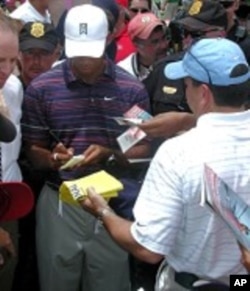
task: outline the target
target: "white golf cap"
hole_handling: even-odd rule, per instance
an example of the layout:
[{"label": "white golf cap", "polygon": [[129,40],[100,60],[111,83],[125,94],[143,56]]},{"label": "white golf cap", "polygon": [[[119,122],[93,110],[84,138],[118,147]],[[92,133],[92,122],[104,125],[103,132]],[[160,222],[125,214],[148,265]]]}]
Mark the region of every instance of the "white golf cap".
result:
[{"label": "white golf cap", "polygon": [[69,11],[66,17],[64,31],[65,29],[65,53],[68,58],[79,57],[89,57],[98,58],[102,56],[105,50],[106,43],[106,39],[108,34],[108,21],[107,16],[104,11],[100,8],[96,6],[89,4],[85,4],[73,7]]}]

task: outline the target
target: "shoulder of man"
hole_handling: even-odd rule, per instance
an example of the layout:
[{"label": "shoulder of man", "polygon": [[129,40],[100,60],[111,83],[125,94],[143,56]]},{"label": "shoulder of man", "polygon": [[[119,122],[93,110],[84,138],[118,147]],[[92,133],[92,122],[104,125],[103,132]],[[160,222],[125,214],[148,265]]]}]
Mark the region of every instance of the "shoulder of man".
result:
[{"label": "shoulder of man", "polygon": [[242,25],[240,25],[239,21],[236,19],[234,24],[232,28],[227,32],[227,38],[237,43],[239,43],[243,40],[248,36],[248,32],[246,27]]},{"label": "shoulder of man", "polygon": [[23,3],[15,9],[10,13],[10,17],[16,18],[14,17],[18,16],[23,13],[26,12],[27,8],[26,6],[28,5],[28,1],[26,1]]},{"label": "shoulder of man", "polygon": [[123,79],[131,83],[131,85],[135,84],[139,86],[140,87],[144,87],[144,86],[133,74],[129,72],[128,68],[129,68],[131,64],[131,60],[128,58],[125,62],[117,64],[115,64],[115,68],[117,75],[120,79]]},{"label": "shoulder of man", "polygon": [[124,69],[129,72],[133,71],[132,67],[133,60],[135,53],[132,53],[125,58],[117,63],[118,66]]},{"label": "shoulder of man", "polygon": [[7,80],[3,87],[3,91],[10,91],[16,95],[19,95],[21,91],[22,94],[22,85],[19,79],[16,75],[12,74],[11,74]]},{"label": "shoulder of man", "polygon": [[167,64],[173,62],[181,60],[183,58],[184,52],[168,56],[157,63],[154,67],[153,71],[149,75],[143,82],[150,97],[152,109],[154,115],[164,112],[171,111],[189,111],[185,98],[185,91],[184,87],[183,80],[171,80],[165,77],[164,73],[164,69]]},{"label": "shoulder of man", "polygon": [[175,62],[181,60],[182,60],[183,56],[184,56],[185,52],[179,52],[177,53],[171,54],[160,60],[155,63],[153,67],[153,71],[152,72],[155,70],[164,69],[164,68],[168,63]]},{"label": "shoulder of man", "polygon": [[19,79],[13,74],[11,75],[10,75],[3,87],[2,90],[3,94],[6,98],[6,103],[13,115],[17,114],[21,107],[23,100],[23,98],[24,94],[22,85]]},{"label": "shoulder of man", "polygon": [[247,60],[249,65],[250,65],[250,35],[247,35],[243,40],[238,43],[241,48],[243,51]]}]

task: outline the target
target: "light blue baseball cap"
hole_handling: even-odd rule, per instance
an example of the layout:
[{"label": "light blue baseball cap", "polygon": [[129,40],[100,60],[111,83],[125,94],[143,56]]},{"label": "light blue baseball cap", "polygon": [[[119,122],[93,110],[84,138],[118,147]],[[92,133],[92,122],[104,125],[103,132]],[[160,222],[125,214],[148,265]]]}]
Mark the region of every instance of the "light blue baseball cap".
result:
[{"label": "light blue baseball cap", "polygon": [[[249,66],[244,54],[240,47],[236,43],[224,38],[204,38],[193,44],[186,52],[182,61],[174,62],[167,65],[164,70],[165,76],[170,79],[179,79],[189,77],[201,82],[220,86],[224,86],[242,83],[250,79],[250,75]],[[242,75],[232,74],[233,70],[239,65],[246,66],[246,72]]]}]

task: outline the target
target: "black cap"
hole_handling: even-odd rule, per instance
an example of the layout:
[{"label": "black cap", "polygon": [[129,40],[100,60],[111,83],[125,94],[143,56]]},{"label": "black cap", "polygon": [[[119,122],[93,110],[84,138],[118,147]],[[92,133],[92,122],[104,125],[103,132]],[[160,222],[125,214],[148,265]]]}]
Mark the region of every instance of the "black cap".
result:
[{"label": "black cap", "polygon": [[35,22],[27,22],[23,27],[21,31],[19,36],[19,40],[20,50],[23,51],[35,48],[40,48],[49,51],[54,51],[54,50],[58,44],[59,40],[57,33],[53,26],[53,25],[47,23]]},{"label": "black cap", "polygon": [[4,115],[0,114],[0,142],[12,142],[16,135],[16,128],[14,124],[7,118]]},{"label": "black cap", "polygon": [[113,30],[118,20],[119,16],[119,7],[115,0],[92,0],[91,3],[92,4],[101,8],[105,11],[111,14],[112,19],[109,18],[111,17],[108,17],[108,19],[110,27],[110,31],[114,31]]},{"label": "black cap", "polygon": [[176,21],[178,23],[184,25],[188,29],[196,31],[202,31],[209,30],[209,28],[220,27],[226,29],[227,27],[227,13],[225,9],[218,1],[210,0],[194,0],[188,10],[186,15],[182,18]]}]

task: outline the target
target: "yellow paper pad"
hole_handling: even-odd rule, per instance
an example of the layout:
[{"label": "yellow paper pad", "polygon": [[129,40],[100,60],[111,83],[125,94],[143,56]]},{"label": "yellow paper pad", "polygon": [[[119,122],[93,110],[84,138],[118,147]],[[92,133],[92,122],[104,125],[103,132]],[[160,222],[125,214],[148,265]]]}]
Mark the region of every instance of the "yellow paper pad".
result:
[{"label": "yellow paper pad", "polygon": [[82,200],[86,197],[87,193],[86,194],[86,189],[90,187],[94,187],[97,193],[101,194],[105,199],[109,199],[113,197],[118,197],[118,191],[123,190],[123,186],[121,182],[103,170],[98,172],[82,178],[70,181],[66,181],[62,183],[59,190],[60,194],[59,195],[59,199],[64,202],[75,205],[79,205],[78,201]]}]

